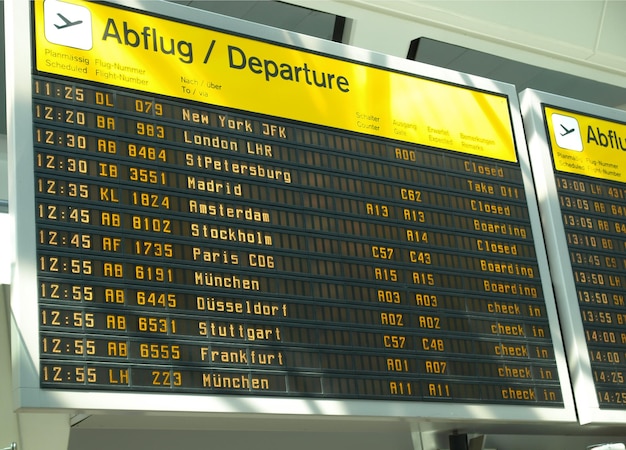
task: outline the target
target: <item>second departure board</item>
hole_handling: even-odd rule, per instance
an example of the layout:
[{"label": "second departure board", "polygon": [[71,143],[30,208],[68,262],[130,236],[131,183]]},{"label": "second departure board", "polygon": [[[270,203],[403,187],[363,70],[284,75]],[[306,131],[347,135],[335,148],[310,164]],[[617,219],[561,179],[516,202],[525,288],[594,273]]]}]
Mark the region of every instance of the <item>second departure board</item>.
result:
[{"label": "second departure board", "polygon": [[577,406],[584,421],[622,421],[626,395],[626,332],[626,302],[624,270],[626,266],[626,162],[623,153],[626,148],[626,126],[623,112],[532,91],[527,91],[528,109],[539,110],[545,139],[530,143],[532,162],[541,184],[542,216],[553,233],[550,254],[559,305],[564,319],[568,352],[577,363],[572,366]]},{"label": "second departure board", "polygon": [[[553,336],[551,292],[542,252],[534,194],[520,162],[507,95],[419,77],[204,28],[113,5],[49,1],[34,3],[35,69],[32,78],[33,155],[41,389],[108,391],[478,403],[562,408],[566,402],[561,387],[559,336]],[[56,27],[63,16],[91,26],[93,41],[81,47]]]}]

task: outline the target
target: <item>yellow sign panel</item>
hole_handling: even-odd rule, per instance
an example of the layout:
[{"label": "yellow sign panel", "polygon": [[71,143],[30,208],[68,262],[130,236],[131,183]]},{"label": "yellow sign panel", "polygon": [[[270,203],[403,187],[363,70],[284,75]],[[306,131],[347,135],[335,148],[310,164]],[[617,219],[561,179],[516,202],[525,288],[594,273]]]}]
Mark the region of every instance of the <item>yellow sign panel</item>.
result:
[{"label": "yellow sign panel", "polygon": [[555,168],[560,171],[620,182],[626,182],[626,125],[621,123],[547,107],[545,113],[550,139]]},{"label": "yellow sign panel", "polygon": [[507,100],[505,96],[486,93],[377,68],[152,16],[136,11],[76,0],[40,0],[35,3],[36,68],[40,71],[132,89],[301,121],[512,162],[517,160]]}]

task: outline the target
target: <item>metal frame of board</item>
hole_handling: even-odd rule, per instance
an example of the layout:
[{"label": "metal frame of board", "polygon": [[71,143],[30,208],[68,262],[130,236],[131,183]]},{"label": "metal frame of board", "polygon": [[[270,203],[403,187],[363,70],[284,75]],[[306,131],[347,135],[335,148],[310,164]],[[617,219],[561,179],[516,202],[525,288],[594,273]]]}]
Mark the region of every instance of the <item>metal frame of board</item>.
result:
[{"label": "metal frame of board", "polygon": [[[527,89],[520,94],[521,103],[528,144],[544,230],[552,277],[566,350],[576,407],[581,424],[592,423],[624,423],[624,408],[616,404],[612,407],[601,407],[595,382],[589,348],[579,300],[570,251],[589,251],[584,247],[569,247],[559,195],[565,193],[557,188],[556,173],[552,153],[556,151],[552,146],[548,124],[549,118],[544,108],[548,107],[563,112],[564,117],[585,116],[595,121],[604,121],[622,124],[626,123],[626,112],[531,89]],[[572,145],[571,154],[583,151],[584,126],[580,125],[579,140]],[[618,363],[605,361],[612,367],[607,373],[620,377],[622,372]],[[574,182],[593,183],[595,178],[573,173]],[[594,210],[592,205],[587,209],[570,209],[566,212],[576,215]],[[567,188],[574,199],[577,195],[586,195],[572,185]],[[591,231],[581,230],[583,236],[598,236],[595,223]],[[591,269],[603,270],[595,262],[595,258],[584,263]],[[563,132],[559,127],[559,134],[566,136],[568,132],[574,130],[575,121],[572,126]],[[618,341],[611,349],[623,356]],[[618,393],[621,382],[616,378],[612,383]],[[568,152],[567,147],[556,146],[560,152]],[[612,219],[607,212],[602,218]],[[599,315],[595,320],[605,322]],[[594,284],[587,287],[593,292]],[[605,196],[602,200],[612,200]],[[601,343],[611,345],[610,341]]]},{"label": "metal frame of board", "polygon": [[35,281],[37,276],[33,161],[33,123],[32,98],[31,77],[31,19],[30,2],[6,2],[8,89],[8,132],[10,187],[10,211],[15,233],[14,266],[11,297],[11,309],[15,405],[20,410],[56,410],[90,412],[138,411],[168,413],[268,414],[315,415],[357,417],[378,417],[477,420],[508,423],[547,422],[572,423],[576,421],[574,406],[544,248],[538,208],[534,201],[535,197],[517,96],[513,86],[342,45],[191,9],[164,2],[127,0],[109,3],[218,30],[238,30],[236,34],[294,47],[356,63],[490,93],[496,93],[507,97],[515,145],[522,173],[537,256],[564,405],[560,408],[472,403],[455,403],[271,397],[258,397],[235,395],[199,395],[134,392],[76,391],[69,389],[41,389],[39,383],[38,288]]}]

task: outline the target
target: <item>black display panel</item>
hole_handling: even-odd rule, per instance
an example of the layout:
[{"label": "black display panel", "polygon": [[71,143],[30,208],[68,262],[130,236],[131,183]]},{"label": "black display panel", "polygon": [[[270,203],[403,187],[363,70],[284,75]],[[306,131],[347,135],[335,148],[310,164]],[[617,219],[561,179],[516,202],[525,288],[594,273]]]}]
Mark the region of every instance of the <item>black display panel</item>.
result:
[{"label": "black display panel", "polygon": [[506,163],[268,117],[38,75],[33,80],[33,98],[42,369],[42,386],[265,394],[451,401],[477,401],[560,405],[562,401],[520,170],[516,163]]}]

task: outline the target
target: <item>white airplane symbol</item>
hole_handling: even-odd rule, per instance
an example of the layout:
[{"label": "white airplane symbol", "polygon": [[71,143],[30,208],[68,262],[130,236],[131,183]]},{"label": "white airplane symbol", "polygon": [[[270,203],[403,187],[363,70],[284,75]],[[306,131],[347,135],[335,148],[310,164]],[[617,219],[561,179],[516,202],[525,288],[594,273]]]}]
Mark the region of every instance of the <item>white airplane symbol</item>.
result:
[{"label": "white airplane symbol", "polygon": [[575,131],[575,127],[570,129],[567,129],[562,123],[561,126],[565,132],[560,134],[562,135],[560,136],[565,136]]},{"label": "white airplane symbol", "polygon": [[65,17],[60,13],[56,14],[63,20],[64,24],[60,25],[55,24],[56,29],[63,29],[72,26],[80,24],[84,21],[80,20],[77,21],[73,22],[72,22]]}]

